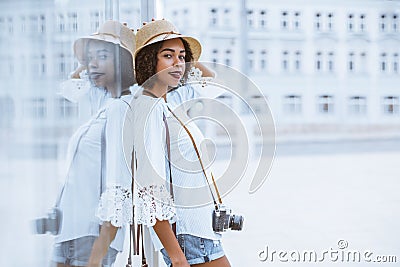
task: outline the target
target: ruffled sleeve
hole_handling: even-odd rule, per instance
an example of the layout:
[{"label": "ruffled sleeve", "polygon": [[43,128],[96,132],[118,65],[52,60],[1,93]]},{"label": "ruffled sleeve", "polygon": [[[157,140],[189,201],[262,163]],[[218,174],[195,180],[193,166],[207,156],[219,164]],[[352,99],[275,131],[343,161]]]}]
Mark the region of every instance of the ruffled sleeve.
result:
[{"label": "ruffled sleeve", "polygon": [[138,211],[137,220],[139,224],[143,224],[149,226],[154,226],[157,220],[169,220],[172,224],[176,219],[175,214],[175,210],[171,196],[169,192],[164,185],[151,185],[147,187],[144,187],[138,191],[137,200],[135,205]]},{"label": "ruffled sleeve", "polygon": [[121,227],[128,223],[132,224],[133,210],[133,205],[132,200],[131,189],[124,188],[120,186],[116,186],[105,189],[107,190],[102,194],[96,215],[102,222],[107,221],[111,222],[112,225],[116,227]]},{"label": "ruffled sleeve", "polygon": [[138,99],[135,108],[134,116],[135,132],[134,138],[135,142],[135,153],[137,162],[137,166],[135,178],[135,215],[138,223],[153,227],[157,220],[168,220],[171,222],[175,221],[175,217],[176,213],[172,197],[169,191],[169,181],[166,151],[165,126],[163,120],[164,108],[162,100],[153,99],[143,96]]}]

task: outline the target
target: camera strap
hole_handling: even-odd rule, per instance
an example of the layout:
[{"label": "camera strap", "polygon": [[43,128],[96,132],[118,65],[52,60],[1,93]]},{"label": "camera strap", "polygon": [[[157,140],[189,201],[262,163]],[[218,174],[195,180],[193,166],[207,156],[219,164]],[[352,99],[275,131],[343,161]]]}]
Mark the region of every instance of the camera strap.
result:
[{"label": "camera strap", "polygon": [[[205,177],[211,193],[211,195],[213,199],[214,205],[216,210],[218,210],[218,205],[216,201],[207,176],[200,154],[194,139],[192,135],[187,127],[168,106],[167,107],[169,111],[181,125],[185,130],[190,138],[196,153],[199,160],[199,162],[202,168],[203,173]],[[218,199],[219,204],[222,204],[222,200],[213,175],[211,172],[211,175],[213,183]]]}]

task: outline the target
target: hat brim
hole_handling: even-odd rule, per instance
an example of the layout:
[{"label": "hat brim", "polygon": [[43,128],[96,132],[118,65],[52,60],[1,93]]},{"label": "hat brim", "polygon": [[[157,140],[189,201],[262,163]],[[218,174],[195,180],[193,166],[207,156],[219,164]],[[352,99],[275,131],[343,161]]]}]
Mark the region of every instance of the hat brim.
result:
[{"label": "hat brim", "polygon": [[134,57],[145,47],[152,44],[159,42],[168,40],[172,39],[181,38],[188,42],[189,45],[192,52],[193,58],[194,61],[198,61],[200,57],[202,50],[202,48],[200,42],[196,39],[192,37],[173,33],[167,33],[169,34],[165,34],[159,35],[153,38],[148,42],[142,46],[136,49],[135,54],[134,52]]},{"label": "hat brim", "polygon": [[74,43],[74,53],[80,64],[85,65],[88,63],[85,60],[85,48],[87,47],[87,43],[92,40],[102,41],[105,42],[118,45],[129,52],[132,56],[133,59],[134,55],[126,46],[124,46],[120,41],[120,39],[109,35],[99,34],[95,35],[92,35],[84,37],[77,39]]}]

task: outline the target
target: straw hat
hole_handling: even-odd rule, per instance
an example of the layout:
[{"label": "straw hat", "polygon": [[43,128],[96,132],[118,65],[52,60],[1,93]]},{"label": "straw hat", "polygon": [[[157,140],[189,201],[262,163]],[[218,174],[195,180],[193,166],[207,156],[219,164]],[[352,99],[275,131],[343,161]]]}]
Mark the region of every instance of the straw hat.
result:
[{"label": "straw hat", "polygon": [[98,32],[94,33],[89,36],[83,37],[76,40],[74,44],[74,53],[78,60],[80,64],[85,65],[85,50],[88,40],[98,40],[119,45],[126,50],[132,55],[132,59],[134,58],[135,44],[135,36],[132,30],[126,26],[116,21],[108,20],[99,28]]},{"label": "straw hat", "polygon": [[192,37],[186,36],[179,33],[177,28],[170,22],[164,19],[162,20],[154,20],[150,22],[145,24],[138,31],[136,35],[136,46],[135,57],[140,50],[146,46],[158,42],[171,39],[177,38],[181,38],[185,40],[189,43],[193,55],[194,61],[198,61],[201,54],[201,46],[200,42],[196,39]]}]

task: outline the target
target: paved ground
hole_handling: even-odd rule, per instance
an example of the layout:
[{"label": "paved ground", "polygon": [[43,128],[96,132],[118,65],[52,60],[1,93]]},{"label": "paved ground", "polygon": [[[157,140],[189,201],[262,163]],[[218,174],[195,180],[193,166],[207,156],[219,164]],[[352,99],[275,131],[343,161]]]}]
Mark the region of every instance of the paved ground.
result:
[{"label": "paved ground", "polygon": [[[247,193],[249,177],[245,177],[226,199],[226,203],[232,206],[234,213],[245,215],[245,226],[242,232],[228,232],[224,234],[225,250],[233,266],[364,266],[399,266],[400,258],[400,226],[400,139],[386,142],[307,144],[277,145],[277,155],[269,176],[264,184],[256,193],[251,195]],[[60,166],[52,161],[8,161],[1,163],[0,176],[1,199],[0,203],[2,247],[0,261],[0,266],[47,266],[52,244],[52,236],[39,236],[31,234],[30,220],[43,213],[52,203],[56,196],[58,180],[53,177],[60,173]],[[377,256],[396,256],[397,263],[373,263]],[[311,254],[317,257],[317,263],[307,263],[308,258]],[[124,266],[125,257],[121,256],[118,260],[118,266]],[[352,263],[353,255],[360,255],[360,262]],[[223,169],[224,162],[218,162],[218,168]],[[302,257],[305,253],[307,258],[305,263]],[[260,261],[259,256],[265,259],[268,254],[266,261]],[[253,169],[255,164],[250,164],[249,169]],[[299,254],[300,260],[294,261]],[[351,262],[347,262],[349,253]],[[387,257],[386,260],[395,260]]]}]

